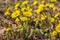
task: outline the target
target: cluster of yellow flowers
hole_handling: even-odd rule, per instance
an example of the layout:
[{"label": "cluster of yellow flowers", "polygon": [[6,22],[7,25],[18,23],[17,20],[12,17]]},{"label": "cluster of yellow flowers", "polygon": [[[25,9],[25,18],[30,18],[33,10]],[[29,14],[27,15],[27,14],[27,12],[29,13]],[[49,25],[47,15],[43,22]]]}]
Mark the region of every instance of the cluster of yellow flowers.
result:
[{"label": "cluster of yellow flowers", "polygon": [[[45,19],[49,18],[48,19],[48,21],[52,23],[56,20],[55,19],[59,18],[58,19],[59,24],[55,27],[55,31],[52,32],[53,37],[54,36],[58,33],[56,32],[60,33],[60,19],[59,21],[60,17],[59,19],[60,13],[60,12],[58,12],[52,17],[48,18],[48,17],[45,12],[46,11],[48,10],[46,9],[52,9],[50,10],[56,11],[57,10],[55,5],[52,3],[45,3],[45,0],[44,0],[38,5],[39,2],[36,0],[31,4],[34,6],[30,7],[29,2],[30,1],[24,1],[21,3],[17,3],[14,7],[14,11],[10,6],[5,13],[6,16],[10,16],[11,18],[15,20],[15,22],[18,22],[23,21],[24,22],[29,20],[32,21],[31,17],[32,19],[33,17],[33,21],[37,22],[35,21],[42,21],[40,22],[45,21]],[[51,2],[57,2],[57,0],[51,0]],[[38,7],[34,9],[35,6],[36,6]],[[10,11],[13,10],[13,12]],[[48,13],[47,12],[47,14],[48,14]],[[7,28],[7,30],[8,30],[8,29]]]},{"label": "cluster of yellow flowers", "polygon": [[58,32],[59,34],[60,32],[60,23],[55,27],[55,31],[52,32],[52,36],[56,36]]},{"label": "cluster of yellow flowers", "polygon": [[[28,4],[28,1],[23,1],[22,4],[21,3],[18,3],[15,5],[15,7],[14,7],[14,12],[11,13],[10,11],[13,9],[10,7],[7,9],[7,11],[5,12],[5,15],[10,15],[11,17],[16,19],[16,21],[19,21],[19,18],[21,19],[21,16],[22,16],[22,18],[27,19],[27,17],[32,17],[34,15],[34,13],[36,13],[36,15],[37,15],[42,18],[40,18],[40,21],[45,20],[48,17],[44,14],[40,13],[45,10],[46,7],[52,8],[53,10],[56,10],[56,7],[54,6],[54,4],[51,4],[51,3],[46,3],[46,4],[44,4],[45,3],[45,0],[44,0],[38,5],[37,9],[33,10],[34,9],[29,6],[29,5],[27,5]],[[33,6],[36,6],[38,4],[38,1],[37,0],[32,3],[33,4]],[[54,22],[54,18],[50,18],[50,22]],[[57,14],[54,16],[56,18],[59,14]],[[52,0],[51,2],[57,2]],[[23,7],[24,5],[28,7]],[[19,8],[20,6],[21,8]],[[17,18],[18,16],[19,18]],[[21,6],[22,6],[22,7]]]}]

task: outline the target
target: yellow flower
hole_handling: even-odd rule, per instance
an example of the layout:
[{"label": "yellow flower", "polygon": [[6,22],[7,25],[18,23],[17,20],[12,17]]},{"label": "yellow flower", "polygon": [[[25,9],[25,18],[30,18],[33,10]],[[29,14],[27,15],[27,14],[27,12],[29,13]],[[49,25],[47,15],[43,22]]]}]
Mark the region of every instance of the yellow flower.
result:
[{"label": "yellow flower", "polygon": [[7,15],[5,16],[10,15],[10,12],[9,11],[5,12],[4,15]]},{"label": "yellow flower", "polygon": [[7,32],[11,30],[11,28],[6,28],[6,30]]},{"label": "yellow flower", "polygon": [[26,9],[26,10],[30,12],[32,11],[32,7],[31,9],[28,5]]},{"label": "yellow flower", "polygon": [[22,4],[23,5],[27,4],[29,2],[27,1],[23,1]]},{"label": "yellow flower", "polygon": [[58,23],[60,23],[60,20],[58,20]]},{"label": "yellow flower", "polygon": [[21,29],[23,26],[21,23],[18,27]]},{"label": "yellow flower", "polygon": [[32,10],[28,5],[26,9],[25,7],[21,8],[21,10],[22,12],[27,11],[31,12]]},{"label": "yellow flower", "polygon": [[34,20],[35,22],[40,21],[40,18],[34,18]]},{"label": "yellow flower", "polygon": [[46,8],[48,6],[50,8],[54,8],[54,4],[47,3],[45,6]]},{"label": "yellow flower", "polygon": [[35,13],[39,15],[40,13],[43,9],[44,8],[40,8],[36,10],[34,10]]},{"label": "yellow flower", "polygon": [[60,13],[56,13],[54,17],[55,18],[57,18],[58,17]]},{"label": "yellow flower", "polygon": [[35,1],[34,0],[33,5],[35,5],[39,2],[37,1]]},{"label": "yellow flower", "polygon": [[20,15],[20,10],[16,10],[16,11],[12,13],[11,17],[14,18],[15,18]]},{"label": "yellow flower", "polygon": [[10,12],[12,8],[10,7],[8,7],[7,11],[3,14],[6,15],[6,16],[11,14],[10,13]]},{"label": "yellow flower", "polygon": [[38,9],[41,9],[46,6],[44,4],[40,4],[38,7]]},{"label": "yellow flower", "polygon": [[54,6],[54,4],[49,4],[49,8],[53,8]]},{"label": "yellow flower", "polygon": [[8,7],[7,11],[9,11],[13,8],[10,7]]},{"label": "yellow flower", "polygon": [[55,28],[55,29],[59,34],[60,32],[60,24],[58,24]]},{"label": "yellow flower", "polygon": [[20,21],[19,18],[16,18],[15,22],[19,22]]},{"label": "yellow flower", "polygon": [[56,30],[55,32],[54,30],[52,33],[52,36],[56,36],[57,34]]},{"label": "yellow flower", "polygon": [[23,15],[26,16],[31,17],[32,16],[32,12],[23,12]]},{"label": "yellow flower", "polygon": [[57,2],[57,0],[51,0],[51,2]]},{"label": "yellow flower", "polygon": [[17,10],[20,5],[20,3],[17,3],[15,6],[15,10]]},{"label": "yellow flower", "polygon": [[49,20],[50,22],[54,22],[55,19],[54,18],[50,18]]},{"label": "yellow flower", "polygon": [[22,10],[21,11],[23,12],[27,9],[24,7],[20,9]]},{"label": "yellow flower", "polygon": [[47,7],[51,4],[48,3],[44,6]]},{"label": "yellow flower", "polygon": [[44,14],[43,14],[45,18],[48,17]]},{"label": "yellow flower", "polygon": [[45,5],[44,4],[40,4],[38,7],[38,9],[34,10],[35,13],[40,14],[40,12],[44,10]]},{"label": "yellow flower", "polygon": [[40,14],[40,10],[35,10],[33,11],[37,14]]},{"label": "yellow flower", "polygon": [[56,7],[53,7],[53,11],[57,10]]},{"label": "yellow flower", "polygon": [[44,4],[45,2],[45,0],[42,0],[41,4]]},{"label": "yellow flower", "polygon": [[45,20],[46,19],[46,15],[41,14],[41,20]]},{"label": "yellow flower", "polygon": [[21,21],[27,21],[29,19],[26,17],[20,17]]}]

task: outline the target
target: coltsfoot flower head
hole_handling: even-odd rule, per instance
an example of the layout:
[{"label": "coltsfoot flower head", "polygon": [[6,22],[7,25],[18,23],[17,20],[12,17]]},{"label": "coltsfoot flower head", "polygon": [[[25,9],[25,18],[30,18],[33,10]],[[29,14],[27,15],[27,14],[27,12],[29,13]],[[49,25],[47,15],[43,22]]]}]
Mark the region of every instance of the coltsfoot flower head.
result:
[{"label": "coltsfoot flower head", "polygon": [[28,21],[28,18],[26,17],[20,17],[21,21]]},{"label": "coltsfoot flower head", "polygon": [[13,8],[10,7],[8,7],[7,11],[9,11]]},{"label": "coltsfoot flower head", "polygon": [[26,9],[26,10],[30,12],[32,11],[32,7],[31,9],[28,5]]},{"label": "coltsfoot flower head", "polygon": [[16,11],[12,13],[11,17],[14,18],[15,18],[20,15],[20,10],[16,10]]},{"label": "coltsfoot flower head", "polygon": [[16,18],[15,22],[19,22],[20,21],[19,18]]},{"label": "coltsfoot flower head", "polygon": [[57,0],[51,0],[51,2],[57,2]]},{"label": "coltsfoot flower head", "polygon": [[54,4],[49,4],[49,8],[53,8],[54,6]]},{"label": "coltsfoot flower head", "polygon": [[56,11],[58,9],[55,7],[53,7],[53,11]]},{"label": "coltsfoot flower head", "polygon": [[17,3],[15,6],[15,10],[17,10],[20,5],[20,3]]},{"label": "coltsfoot flower head", "polygon": [[45,20],[46,19],[46,15],[41,14],[41,20]]},{"label": "coltsfoot flower head", "polygon": [[44,6],[48,7],[50,4],[48,3]]},{"label": "coltsfoot flower head", "polygon": [[11,28],[6,28],[6,30],[7,32],[11,30]]},{"label": "coltsfoot flower head", "polygon": [[56,36],[57,34],[56,30],[55,32],[54,30],[52,33],[52,36]]},{"label": "coltsfoot flower head", "polygon": [[34,18],[34,20],[35,22],[40,21],[40,18]]},{"label": "coltsfoot flower head", "polygon": [[41,9],[46,6],[44,4],[40,4],[38,7],[38,9]]},{"label": "coltsfoot flower head", "polygon": [[57,18],[58,17],[60,13],[56,13],[54,17]]},{"label": "coltsfoot flower head", "polygon": [[23,26],[21,23],[18,27],[21,29]]},{"label": "coltsfoot flower head", "polygon": [[55,29],[59,34],[60,32],[60,24],[58,24],[55,28]]},{"label": "coltsfoot flower head", "polygon": [[54,22],[55,19],[54,18],[50,18],[49,20],[50,22]]},{"label": "coltsfoot flower head", "polygon": [[37,14],[40,14],[40,10],[38,9],[33,11]]},{"label": "coltsfoot flower head", "polygon": [[27,9],[24,7],[20,9],[22,10],[21,11],[23,12]]},{"label": "coltsfoot flower head", "polygon": [[60,19],[59,18],[58,23],[60,23]]},{"label": "coltsfoot flower head", "polygon": [[23,12],[23,15],[29,17],[33,16],[32,15],[32,12]]},{"label": "coltsfoot flower head", "polygon": [[3,14],[7,16],[8,15],[10,15],[10,13],[11,12],[7,11]]},{"label": "coltsfoot flower head", "polygon": [[34,0],[33,5],[35,5],[39,2],[37,1],[35,1]]},{"label": "coltsfoot flower head", "polygon": [[27,4],[29,2],[27,1],[23,1],[22,4],[23,5]]}]

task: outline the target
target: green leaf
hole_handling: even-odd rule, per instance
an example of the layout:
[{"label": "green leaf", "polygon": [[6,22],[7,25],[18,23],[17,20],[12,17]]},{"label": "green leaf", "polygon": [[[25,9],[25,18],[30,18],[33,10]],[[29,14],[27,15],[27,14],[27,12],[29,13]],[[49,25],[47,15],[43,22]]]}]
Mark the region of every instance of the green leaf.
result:
[{"label": "green leaf", "polygon": [[43,36],[44,35],[44,31],[41,29],[40,28],[40,32]]}]

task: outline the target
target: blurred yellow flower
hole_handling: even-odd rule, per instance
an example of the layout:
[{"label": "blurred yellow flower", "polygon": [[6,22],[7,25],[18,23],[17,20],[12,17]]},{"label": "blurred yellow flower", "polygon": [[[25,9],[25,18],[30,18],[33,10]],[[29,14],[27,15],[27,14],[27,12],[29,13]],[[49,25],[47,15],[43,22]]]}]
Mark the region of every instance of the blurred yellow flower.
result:
[{"label": "blurred yellow flower", "polygon": [[49,4],[49,8],[54,8],[54,4]]},{"label": "blurred yellow flower", "polygon": [[54,18],[57,18],[58,17],[60,13],[59,12],[55,14]]},{"label": "blurred yellow flower", "polygon": [[38,7],[38,9],[41,9],[46,6],[44,4],[40,4]]},{"label": "blurred yellow flower", "polygon": [[40,9],[34,10],[35,13],[39,15],[42,10],[43,12],[43,8],[38,8]]},{"label": "blurred yellow flower", "polygon": [[27,9],[24,7],[20,9],[22,10],[21,11],[23,12]]},{"label": "blurred yellow flower", "polygon": [[23,12],[23,15],[26,16],[31,17],[32,16],[32,12]]},{"label": "blurred yellow flower", "polygon": [[7,11],[3,14],[7,16],[8,15],[10,15],[10,13],[11,12]]},{"label": "blurred yellow flower", "polygon": [[27,4],[29,2],[27,1],[23,1],[22,4],[23,5]]},{"label": "blurred yellow flower", "polygon": [[34,18],[34,20],[35,22],[40,21],[40,18]]},{"label": "blurred yellow flower", "polygon": [[58,23],[60,23],[60,20],[58,20]]},{"label": "blurred yellow flower", "polygon": [[26,10],[30,12],[32,11],[32,7],[31,9],[28,5],[26,9]]},{"label": "blurred yellow flower", "polygon": [[10,7],[8,7],[7,11],[9,11],[13,8]]},{"label": "blurred yellow flower", "polygon": [[29,19],[26,17],[20,17],[21,21],[27,21]]},{"label": "blurred yellow flower", "polygon": [[10,7],[8,7],[7,11],[3,14],[6,15],[6,16],[11,14],[10,13],[10,12],[12,8]]},{"label": "blurred yellow flower", "polygon": [[40,10],[35,10],[33,11],[37,14],[40,14]]},{"label": "blurred yellow flower", "polygon": [[60,24],[58,24],[55,28],[55,29],[59,34],[60,32]]},{"label": "blurred yellow flower", "polygon": [[22,28],[24,26],[21,24],[17,27]]},{"label": "blurred yellow flower", "polygon": [[51,4],[49,3],[48,3],[44,6],[47,7]]},{"label": "blurred yellow flower", "polygon": [[53,11],[57,10],[57,8],[55,7],[53,7]]},{"label": "blurred yellow flower", "polygon": [[42,10],[43,12],[45,5],[43,4],[41,4],[39,5],[37,10],[34,10],[34,13],[35,11],[38,15]]},{"label": "blurred yellow flower", "polygon": [[7,32],[11,30],[11,28],[6,28],[6,30]]},{"label": "blurred yellow flower", "polygon": [[44,4],[45,2],[45,0],[42,0],[41,4]]},{"label": "blurred yellow flower", "polygon": [[55,19],[54,18],[50,18],[49,20],[50,22],[54,22]]},{"label": "blurred yellow flower", "polygon": [[51,0],[51,2],[57,2],[57,0]]},{"label": "blurred yellow flower", "polygon": [[20,5],[20,3],[17,3],[15,6],[15,10],[17,10]]},{"label": "blurred yellow flower", "polygon": [[38,7],[38,9],[34,10],[35,13],[40,14],[40,12],[44,10],[45,5],[44,4],[40,4]]},{"label": "blurred yellow flower", "polygon": [[32,7],[31,9],[28,5],[27,8],[23,7],[21,9],[22,12],[27,11],[31,12],[32,11]]},{"label": "blurred yellow flower", "polygon": [[19,22],[20,21],[19,18],[16,18],[15,22]]},{"label": "blurred yellow flower", "polygon": [[20,15],[20,10],[16,10],[16,11],[12,13],[11,17],[14,18],[15,18]]},{"label": "blurred yellow flower", "polygon": [[35,1],[34,0],[33,5],[35,5],[39,2],[37,1]]},{"label": "blurred yellow flower", "polygon": [[57,34],[56,30],[55,32],[54,30],[52,33],[52,36],[56,36]]},{"label": "blurred yellow flower", "polygon": [[41,20],[45,20],[47,16],[42,14],[41,15]]}]

